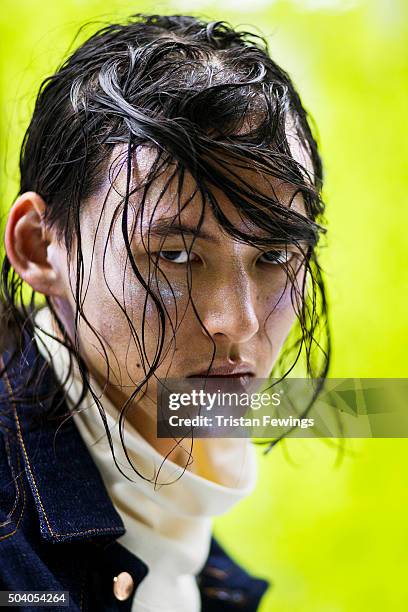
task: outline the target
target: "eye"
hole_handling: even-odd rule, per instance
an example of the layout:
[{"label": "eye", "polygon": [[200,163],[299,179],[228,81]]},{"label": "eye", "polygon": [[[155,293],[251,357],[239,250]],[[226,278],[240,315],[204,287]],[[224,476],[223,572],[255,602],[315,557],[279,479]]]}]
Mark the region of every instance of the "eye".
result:
[{"label": "eye", "polygon": [[285,250],[273,250],[265,252],[259,257],[259,261],[263,263],[276,264],[274,265],[281,264],[287,264],[294,257],[294,253],[283,249]]},{"label": "eye", "polygon": [[155,254],[166,261],[178,264],[186,263],[194,258],[194,254],[190,253],[185,250],[162,250]]}]

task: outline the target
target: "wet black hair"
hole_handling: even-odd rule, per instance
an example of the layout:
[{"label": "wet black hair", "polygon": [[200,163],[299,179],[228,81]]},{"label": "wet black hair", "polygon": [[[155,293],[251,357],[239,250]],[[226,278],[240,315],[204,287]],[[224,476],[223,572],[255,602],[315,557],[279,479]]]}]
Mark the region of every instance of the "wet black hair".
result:
[{"label": "wet black hair", "polygon": [[[122,23],[111,23],[102,27],[68,57],[57,70],[41,84],[31,121],[24,137],[20,158],[20,193],[35,191],[46,201],[45,222],[56,230],[77,270],[75,289],[76,318],[85,317],[82,307],[84,276],[81,243],[80,212],[86,200],[101,189],[108,176],[111,183],[118,167],[125,168],[127,175],[126,192],[115,215],[121,219],[124,245],[134,274],[154,303],[161,324],[156,354],[152,362],[147,359],[143,333],[138,334],[122,305],[144,369],[144,377],[129,401],[142,391],[160,362],[166,328],[175,328],[159,295],[140,273],[131,250],[128,226],[130,199],[137,192],[142,210],[149,189],[163,172],[167,171],[181,188],[187,173],[193,177],[197,193],[229,236],[263,250],[282,244],[299,246],[306,272],[302,286],[298,287],[288,266],[288,282],[292,282],[292,301],[296,310],[296,322],[271,373],[275,377],[287,377],[303,354],[308,375],[319,381],[307,411],[317,396],[327,375],[330,361],[330,336],[324,276],[317,257],[317,246],[324,229],[323,174],[322,164],[310,119],[288,74],[271,59],[266,40],[259,35],[235,29],[225,22],[207,22],[191,16],[137,14]],[[17,351],[24,351],[24,342],[35,337],[35,316],[38,306],[34,290],[27,299],[27,290],[5,254],[2,262],[1,293],[5,320],[9,320],[20,333]],[[293,197],[302,194],[306,216],[280,201],[273,189],[268,193],[261,192],[243,179],[242,168],[249,168],[293,187]],[[156,154],[143,185],[132,185],[132,165],[136,150],[147,145]],[[77,406],[81,403],[89,386],[89,373],[75,343],[71,341],[49,298],[44,298],[57,321],[65,345],[79,364],[83,380],[83,391]],[[225,215],[214,194],[214,188],[222,191],[242,217],[263,232],[238,230]],[[312,170],[294,159],[289,139],[296,139],[310,161]],[[34,370],[29,381],[35,386],[41,374]],[[268,452],[275,442],[265,441]],[[121,411],[121,425],[128,404]],[[152,267],[153,275],[158,266],[157,259]],[[95,396],[103,419],[103,409]],[[8,369],[5,363],[1,375]]]}]

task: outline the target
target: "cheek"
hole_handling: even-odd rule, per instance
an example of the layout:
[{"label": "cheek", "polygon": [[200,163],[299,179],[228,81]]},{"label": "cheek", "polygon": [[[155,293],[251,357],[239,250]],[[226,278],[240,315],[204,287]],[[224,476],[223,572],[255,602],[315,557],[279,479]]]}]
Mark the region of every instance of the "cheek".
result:
[{"label": "cheek", "polygon": [[287,277],[282,273],[273,278],[268,284],[266,288],[265,285],[260,292],[263,297],[263,303],[265,314],[271,313],[271,315],[275,313],[278,314],[286,313],[291,310],[293,310],[292,302],[295,295],[299,290],[298,286],[294,289],[293,285]]},{"label": "cheek", "polygon": [[274,337],[280,336],[280,335],[285,333],[287,328],[291,326],[296,316],[290,297],[290,289],[283,294],[269,298],[266,302],[263,314],[263,319],[265,322],[265,326],[268,332],[272,332]]},{"label": "cheek", "polygon": [[189,303],[189,290],[186,282],[171,280],[171,284],[162,278],[152,279],[150,283],[150,290],[153,295],[149,294],[132,272],[127,277],[124,295],[121,300],[140,338],[143,330],[146,347],[151,347],[151,351],[156,351],[158,338],[162,331],[160,310],[156,304],[160,305],[165,317],[166,329],[165,343],[171,343],[174,338],[174,330],[179,327],[186,314]]},{"label": "cheek", "polygon": [[181,283],[172,282],[171,285],[165,281],[157,280],[151,282],[148,292],[138,280],[134,278],[132,282],[128,282],[124,293],[124,304],[128,310],[129,306],[135,312],[142,312],[146,302],[146,314],[149,318],[156,317],[158,310],[156,306],[156,300],[165,310],[169,315],[179,310],[183,305],[188,303],[188,288]]},{"label": "cheek", "polygon": [[188,289],[185,283],[171,281],[171,284],[161,279],[156,279],[154,292],[162,304],[170,312],[175,311],[180,308],[184,304],[186,304],[188,296]]},{"label": "cheek", "polygon": [[288,282],[287,286],[272,287],[262,301],[262,312],[261,317],[264,322],[265,330],[273,345],[281,347],[297,317],[297,313],[301,306],[300,286],[293,288],[292,284]]}]

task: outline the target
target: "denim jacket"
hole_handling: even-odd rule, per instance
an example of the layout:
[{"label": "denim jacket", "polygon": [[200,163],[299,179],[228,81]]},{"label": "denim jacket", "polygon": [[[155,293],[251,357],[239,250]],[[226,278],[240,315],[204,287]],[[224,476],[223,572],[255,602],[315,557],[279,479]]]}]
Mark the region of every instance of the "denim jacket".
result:
[{"label": "denim jacket", "polygon": [[[76,612],[130,612],[134,593],[149,570],[145,563],[115,540],[125,533],[124,525],[107,492],[100,474],[87,449],[72,418],[61,417],[68,410],[62,393],[58,392],[52,400],[43,398],[55,384],[55,375],[48,363],[30,341],[22,354],[0,380],[0,590],[69,591],[69,606],[50,608]],[[270,582],[251,575],[235,562],[212,535],[209,556],[197,579],[202,601],[202,612],[255,612]],[[133,591],[126,600],[116,599],[113,589],[113,578],[126,571],[133,578]],[[27,378],[36,362],[39,381],[35,403],[29,401],[32,387]],[[11,353],[7,349],[2,356],[4,364],[9,360]],[[37,611],[42,608],[27,605],[22,609]]]}]

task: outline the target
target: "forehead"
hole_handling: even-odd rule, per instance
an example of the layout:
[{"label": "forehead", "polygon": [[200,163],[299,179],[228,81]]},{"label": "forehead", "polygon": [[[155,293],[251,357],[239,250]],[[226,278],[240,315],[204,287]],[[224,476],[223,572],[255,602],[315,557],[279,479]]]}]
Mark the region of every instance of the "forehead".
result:
[{"label": "forehead", "polygon": [[[176,164],[170,162],[154,173],[154,179],[149,182],[149,177],[158,155],[157,149],[151,146],[140,146],[136,151],[132,159],[131,190],[132,194],[130,200],[132,212],[137,218],[137,224],[143,234],[154,221],[173,219],[179,223],[195,226],[202,220],[202,227],[209,226],[215,231],[221,230],[195,180],[188,170],[181,175],[177,170]],[[220,162],[220,168],[225,177],[241,190],[246,190],[248,201],[255,193],[305,215],[305,207],[302,194],[291,184],[255,168],[246,162],[223,158]],[[112,166],[116,168],[108,174],[114,179],[109,183],[112,188],[109,200],[117,205],[126,195],[127,172],[126,153],[123,149],[114,151]],[[249,222],[232,203],[219,186],[208,185],[217,205],[228,219],[237,229],[247,232],[252,227]],[[304,169],[304,175],[313,180],[313,166],[309,155],[292,128],[286,133],[293,158]]]}]

